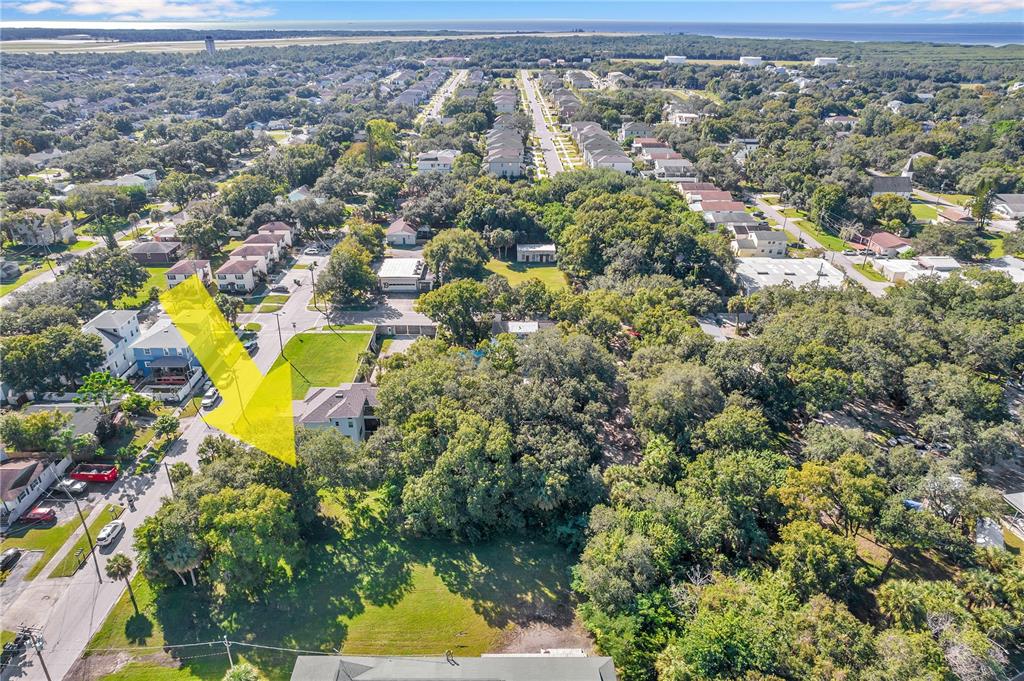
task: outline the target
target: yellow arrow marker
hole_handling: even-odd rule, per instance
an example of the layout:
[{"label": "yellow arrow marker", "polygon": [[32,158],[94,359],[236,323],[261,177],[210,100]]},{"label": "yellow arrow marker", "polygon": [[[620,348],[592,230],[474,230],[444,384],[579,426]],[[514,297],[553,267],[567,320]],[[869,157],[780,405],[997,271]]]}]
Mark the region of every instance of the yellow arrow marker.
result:
[{"label": "yellow arrow marker", "polygon": [[160,300],[171,319],[222,396],[222,404],[205,418],[209,424],[293,466],[297,463],[291,399],[291,367],[286,362],[264,376],[243,347],[233,330],[198,277],[192,275],[182,283],[161,294]]}]

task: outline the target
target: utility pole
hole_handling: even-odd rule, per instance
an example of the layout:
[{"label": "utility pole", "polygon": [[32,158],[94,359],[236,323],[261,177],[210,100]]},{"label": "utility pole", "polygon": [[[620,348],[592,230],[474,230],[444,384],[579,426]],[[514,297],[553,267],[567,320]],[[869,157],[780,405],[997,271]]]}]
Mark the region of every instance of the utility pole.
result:
[{"label": "utility pole", "polygon": [[230,667],[234,668],[233,658],[231,652],[231,644],[228,640],[226,636],[224,636],[223,640],[226,650],[229,661]]},{"label": "utility pole", "polygon": [[31,644],[37,655],[41,667],[47,681],[52,681],[52,679],[47,668],[42,654],[42,650],[44,643],[42,637],[37,638],[34,630],[29,627],[22,627],[20,633],[27,634],[30,638]]},{"label": "utility pole", "polygon": [[279,347],[282,358],[283,357],[287,360],[284,354],[283,345],[283,339],[281,329],[280,321],[280,317],[279,313],[274,313],[275,318],[276,322],[278,335],[279,339]]},{"label": "utility pole", "polygon": [[88,527],[77,498],[72,495],[72,499],[76,507],[86,537],[88,542],[90,552],[92,556],[99,584],[103,582],[94,545]]},{"label": "utility pole", "polygon": [[175,496],[175,491],[173,479],[168,465],[165,460],[165,462],[163,462],[163,466],[167,475],[170,487],[171,493],[173,499]]}]

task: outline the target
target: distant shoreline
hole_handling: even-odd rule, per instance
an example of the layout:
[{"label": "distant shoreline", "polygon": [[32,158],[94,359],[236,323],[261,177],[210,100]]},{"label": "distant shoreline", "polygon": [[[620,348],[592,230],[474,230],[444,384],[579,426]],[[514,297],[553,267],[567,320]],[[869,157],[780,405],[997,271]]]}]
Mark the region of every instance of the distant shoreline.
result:
[{"label": "distant shoreline", "polygon": [[[919,42],[923,43],[998,46],[1024,44],[1024,22],[938,24],[858,23],[794,23],[635,21],[582,21],[564,19],[560,20],[488,21],[465,20],[425,21],[301,21],[234,23],[225,22],[195,23],[176,22],[158,23],[0,21],[0,38],[5,46],[15,43],[51,41],[69,33],[87,33],[100,37],[115,37],[122,42],[143,43],[191,42],[210,32],[218,42],[240,41],[307,40],[323,45],[325,39],[389,38],[402,40],[510,36],[562,37],[581,35],[668,35],[679,34],[757,40],[810,40],[848,42]],[[132,39],[133,32],[140,36],[138,40]]]}]

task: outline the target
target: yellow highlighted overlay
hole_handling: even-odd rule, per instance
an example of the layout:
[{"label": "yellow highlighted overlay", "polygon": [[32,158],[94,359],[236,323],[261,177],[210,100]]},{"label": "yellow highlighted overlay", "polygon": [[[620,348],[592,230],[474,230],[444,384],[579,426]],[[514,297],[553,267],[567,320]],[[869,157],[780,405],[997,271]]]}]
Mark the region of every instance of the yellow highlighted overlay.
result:
[{"label": "yellow highlighted overlay", "polygon": [[284,363],[264,377],[241,344],[235,333],[198,277],[192,275],[182,283],[161,294],[160,300],[171,319],[222,396],[222,403],[205,418],[210,425],[293,466],[297,463],[291,399],[291,365]]}]

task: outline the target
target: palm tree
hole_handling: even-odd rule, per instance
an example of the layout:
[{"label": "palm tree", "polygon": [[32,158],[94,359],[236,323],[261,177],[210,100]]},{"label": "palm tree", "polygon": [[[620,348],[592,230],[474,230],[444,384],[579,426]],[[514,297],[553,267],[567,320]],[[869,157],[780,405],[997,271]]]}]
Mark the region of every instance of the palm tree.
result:
[{"label": "palm tree", "polygon": [[879,609],[894,625],[906,628],[911,628],[921,620],[921,591],[912,581],[900,579],[888,582],[879,589],[877,599]]},{"label": "palm tree", "polygon": [[125,580],[136,615],[138,615],[139,611],[130,580],[131,573],[133,569],[133,563],[131,559],[123,553],[119,552],[112,556],[108,561],[105,568],[106,575],[113,580],[121,579]]}]

